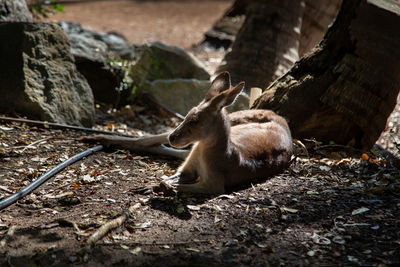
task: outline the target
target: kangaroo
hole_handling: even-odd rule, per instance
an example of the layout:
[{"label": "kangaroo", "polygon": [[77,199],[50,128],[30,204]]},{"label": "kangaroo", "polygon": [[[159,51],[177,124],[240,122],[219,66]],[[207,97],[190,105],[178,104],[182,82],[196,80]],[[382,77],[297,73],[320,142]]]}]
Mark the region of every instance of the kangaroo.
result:
[{"label": "kangaroo", "polygon": [[225,108],[233,103],[238,95],[244,89],[244,81],[231,88],[230,76],[228,72],[223,72],[214,79],[203,101],[198,105],[190,110],[181,124],[167,137],[171,146],[177,148],[183,148],[191,144],[193,145],[183,164],[179,167],[176,174],[167,178],[165,182],[175,186],[179,192],[214,194],[224,193],[226,187],[232,187],[250,183],[260,178],[277,174],[289,165],[289,161],[292,154],[292,138],[287,122],[280,116],[269,110],[251,110],[235,112],[229,115]]}]

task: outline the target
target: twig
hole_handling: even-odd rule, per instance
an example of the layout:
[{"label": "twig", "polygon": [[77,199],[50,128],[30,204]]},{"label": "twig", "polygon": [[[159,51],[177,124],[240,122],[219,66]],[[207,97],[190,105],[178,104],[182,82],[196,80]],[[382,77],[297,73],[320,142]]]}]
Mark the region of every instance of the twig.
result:
[{"label": "twig", "polygon": [[75,222],[68,220],[64,218],[61,218],[56,221],[61,225],[59,226],[69,226],[74,228],[76,234],[80,236],[88,236],[90,235],[81,230]]},{"label": "twig", "polygon": [[155,242],[138,241],[132,242],[124,242],[125,244],[130,245],[156,245],[160,246],[161,245],[184,245],[192,243],[207,243],[211,241],[209,240],[190,240],[186,241],[173,241]]},{"label": "twig", "polygon": [[295,144],[299,145],[301,149],[302,149],[305,154],[307,158],[309,158],[309,154],[307,149],[305,145],[299,140],[297,139],[293,139],[292,143],[293,142]]},{"label": "twig", "polygon": [[11,239],[14,234],[16,229],[17,229],[16,225],[12,225],[8,230],[5,236],[0,242],[0,248],[4,247],[9,240]]},{"label": "twig", "polygon": [[133,213],[140,205],[135,204],[135,205],[130,206],[126,211],[124,211],[122,215],[116,218],[101,226],[96,232],[92,234],[86,242],[86,244],[84,248],[83,247],[81,251],[85,254],[89,253],[94,246],[97,241],[98,241],[108,234],[108,233],[122,225]]},{"label": "twig", "polygon": [[23,152],[27,149],[37,144],[39,144],[45,141],[56,138],[54,137],[49,137],[41,139],[29,144],[26,146],[17,146],[12,148],[15,149],[23,147],[24,148],[20,151]]},{"label": "twig", "polygon": [[7,193],[12,194],[15,193],[7,188],[8,187],[2,186],[0,185],[0,190],[2,190],[6,192]]},{"label": "twig", "polygon": [[124,133],[106,131],[83,127],[69,125],[56,123],[46,122],[48,121],[42,121],[23,119],[19,118],[3,117],[0,116],[0,121],[13,122],[18,122],[41,126],[45,128],[52,127],[52,128],[65,129],[69,129],[73,130],[82,131],[100,134],[116,135],[130,137],[134,137],[134,136],[127,134],[122,134]]}]

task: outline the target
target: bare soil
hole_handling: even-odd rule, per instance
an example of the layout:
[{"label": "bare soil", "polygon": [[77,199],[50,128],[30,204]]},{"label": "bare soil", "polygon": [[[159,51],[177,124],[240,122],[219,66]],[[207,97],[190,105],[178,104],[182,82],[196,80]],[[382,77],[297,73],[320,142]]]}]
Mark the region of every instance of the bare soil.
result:
[{"label": "bare soil", "polygon": [[[259,183],[236,189],[219,196],[200,196],[196,195],[168,196],[153,192],[152,188],[162,180],[161,176],[173,174],[179,164],[178,160],[152,155],[142,155],[119,150],[105,150],[90,156],[68,167],[27,197],[0,212],[0,265],[5,266],[231,266],[302,266],[306,265],[323,266],[394,266],[400,264],[400,172],[382,158],[363,158],[347,147],[337,150],[336,146],[311,144],[308,157],[300,149],[289,170]],[[74,140],[83,132],[41,128],[19,123],[2,123],[0,127],[0,199],[16,192],[65,159],[92,146]],[[114,130],[135,135],[162,132],[176,125],[176,121],[160,117],[148,110],[137,112],[129,118],[130,123],[148,131],[144,132],[125,125],[121,113],[102,113],[99,109],[97,128]],[[88,238],[102,225],[119,216],[132,205],[136,207],[134,213],[124,224],[101,239],[90,253],[81,252]],[[15,234],[7,238],[11,228]]]},{"label": "bare soil", "polygon": [[189,48],[203,40],[203,35],[223,13],[231,4],[232,0],[203,0],[199,1],[177,0],[120,0],[106,1],[77,1],[71,4],[65,4],[65,13],[58,13],[50,17],[51,21],[67,20],[81,23],[84,27],[88,27],[100,32],[109,32],[116,31],[124,35],[128,41],[137,44],[142,44],[155,41],[161,41],[171,45],[175,45],[184,48]]},{"label": "bare soil", "polygon": [[[297,153],[289,169],[281,174],[242,188],[233,189],[224,195],[214,196],[185,195],[181,196],[167,196],[162,193],[153,192],[152,188],[162,180],[161,176],[174,174],[181,161],[170,158],[111,149],[98,152],[66,168],[33,193],[0,212],[0,266],[282,266],[400,266],[400,171],[384,157],[334,145],[324,145],[310,141],[307,145],[309,155],[296,146]],[[96,1],[97,5],[84,2],[67,6],[65,16],[77,16],[73,20],[101,31],[118,30],[135,43],[148,42],[147,35],[158,31],[153,40],[179,40],[187,43],[173,43],[187,48],[201,40],[201,35],[223,11],[223,7],[230,6],[228,1],[109,1]],[[44,173],[66,159],[93,146],[75,140],[85,132],[38,127],[22,123],[0,122],[0,200],[20,190]],[[130,110],[113,111],[102,105],[97,111],[96,128],[136,135],[164,132],[176,126],[178,122],[149,109],[135,106]],[[164,35],[166,29],[177,22],[163,21],[164,28],[150,27],[135,40],[125,30],[132,12],[120,12],[122,7],[136,5],[135,10],[144,25],[135,27],[143,31],[149,22],[170,12],[175,2],[177,7],[186,4],[177,14],[189,19],[202,10],[208,14],[215,12],[213,19],[199,26],[189,20],[187,27],[192,34],[182,34],[180,29]],[[135,207],[134,214],[122,225],[98,241],[90,254],[82,251],[88,238],[103,225],[124,213],[131,205]],[[398,133],[399,107],[388,122],[388,128],[379,142],[397,153],[392,143],[399,139],[388,131],[394,128],[394,134]],[[108,20],[102,12],[111,11],[114,3],[121,5]],[[158,11],[154,13],[136,10],[139,6]],[[119,20],[118,26],[109,26],[113,19]],[[211,58],[203,51],[205,62]],[[86,23],[94,20],[92,26]]]}]

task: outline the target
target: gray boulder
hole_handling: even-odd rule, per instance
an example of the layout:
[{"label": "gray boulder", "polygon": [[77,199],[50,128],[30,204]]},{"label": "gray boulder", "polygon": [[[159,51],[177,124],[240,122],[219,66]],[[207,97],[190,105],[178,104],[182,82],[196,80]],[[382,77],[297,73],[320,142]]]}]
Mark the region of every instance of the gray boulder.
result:
[{"label": "gray boulder", "polygon": [[69,41],[63,30],[57,24],[41,23],[17,23],[0,23],[0,35],[5,42],[0,42],[0,96],[0,109],[14,110],[27,116],[60,123],[65,123],[90,127],[94,124],[94,102],[92,92],[85,78],[78,72],[74,63],[74,59],[70,52]]},{"label": "gray boulder", "polygon": [[78,23],[66,21],[61,21],[59,24],[67,34],[69,37],[78,35],[91,40],[98,43],[102,46],[106,47],[109,54],[107,56],[110,58],[115,57],[125,59],[136,59],[138,52],[138,47],[133,44],[128,42],[122,35],[115,32],[107,33],[100,33],[84,28]]},{"label": "gray boulder", "polygon": [[122,93],[117,91],[124,77],[124,71],[119,65],[111,64],[110,59],[112,57],[106,45],[102,42],[77,33],[68,34],[71,45],[71,52],[75,59],[75,63],[79,72],[83,74],[87,80],[92,90],[95,99],[101,102],[114,104],[116,105],[123,104],[125,103],[117,103],[119,98],[118,94]]},{"label": "gray boulder", "polygon": [[[123,68],[114,62],[113,58],[119,58],[125,56],[129,57],[135,54],[135,46],[124,41],[115,34],[104,34],[91,31],[85,29],[78,23],[62,21],[60,24],[69,37],[71,48],[71,52],[75,58],[76,65],[78,69],[85,77],[88,81],[92,89],[95,99],[101,102],[114,104],[116,106],[126,105],[130,90],[125,90],[129,88],[121,87],[125,74]],[[121,50],[128,51],[128,56]],[[114,40],[121,40],[119,42]]]},{"label": "gray boulder", "polygon": [[[200,103],[204,97],[211,84],[210,80],[184,79],[171,79],[169,80],[157,80],[146,83],[145,90],[149,93],[160,103],[172,110],[182,115],[186,115],[189,110]],[[229,111],[234,111],[248,109],[249,107],[249,99],[246,94],[240,94],[233,106],[229,107]]]},{"label": "gray boulder", "polygon": [[31,22],[33,21],[32,16],[26,4],[25,0],[0,0],[0,22]]},{"label": "gray boulder", "polygon": [[142,53],[137,63],[132,69],[132,77],[135,83],[139,86],[147,81],[152,81],[160,79],[175,79],[180,78],[189,79],[208,80],[210,77],[209,73],[205,70],[204,66],[193,56],[180,48],[175,46],[171,46],[158,42],[147,44],[142,47]]}]

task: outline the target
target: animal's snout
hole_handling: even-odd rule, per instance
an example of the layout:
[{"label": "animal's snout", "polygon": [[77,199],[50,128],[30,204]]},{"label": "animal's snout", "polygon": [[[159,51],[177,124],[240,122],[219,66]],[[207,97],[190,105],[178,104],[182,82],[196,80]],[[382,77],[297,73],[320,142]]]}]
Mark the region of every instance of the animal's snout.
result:
[{"label": "animal's snout", "polygon": [[168,140],[170,144],[170,145],[175,146],[179,140],[181,135],[179,134],[180,133],[175,131],[173,132],[168,136]]},{"label": "animal's snout", "polygon": [[171,145],[176,139],[176,135],[172,134],[171,133],[168,137],[168,139]]}]

